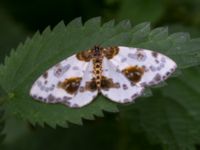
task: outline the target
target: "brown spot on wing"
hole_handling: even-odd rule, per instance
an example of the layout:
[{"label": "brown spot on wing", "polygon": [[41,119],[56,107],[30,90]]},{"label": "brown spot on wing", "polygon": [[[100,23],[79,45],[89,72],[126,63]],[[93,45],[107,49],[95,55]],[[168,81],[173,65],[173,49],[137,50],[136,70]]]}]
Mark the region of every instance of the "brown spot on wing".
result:
[{"label": "brown spot on wing", "polygon": [[56,98],[51,94],[49,94],[47,98],[47,102],[51,102],[50,103],[54,102],[54,101]]},{"label": "brown spot on wing", "polygon": [[[107,78],[104,76],[103,75],[100,81],[96,81],[96,80],[94,77],[91,81],[87,82],[86,83],[86,84],[84,88],[84,91],[89,91],[93,92],[100,88],[107,91],[108,90],[111,88],[120,88],[120,84],[118,83],[114,83],[112,79],[111,78]],[[100,85],[100,87],[99,87],[96,85]]]},{"label": "brown spot on wing", "polygon": [[85,91],[89,91],[93,92],[97,90],[97,84],[95,79],[94,77],[91,81],[87,82],[86,83],[84,90],[84,91],[87,90]]},{"label": "brown spot on wing", "polygon": [[161,75],[157,73],[154,78],[155,81],[157,82],[161,81]]},{"label": "brown spot on wing", "polygon": [[82,51],[76,54],[77,59],[81,61],[89,62],[92,58],[92,50],[84,50],[86,51]]},{"label": "brown spot on wing", "polygon": [[125,84],[122,85],[124,90],[127,90],[128,88],[129,87]]},{"label": "brown spot on wing", "polygon": [[118,54],[119,50],[120,49],[116,46],[114,47],[109,47],[105,49],[104,50],[103,52],[105,56],[107,59],[111,59],[116,55]]},{"label": "brown spot on wing", "polygon": [[158,54],[158,53],[153,51],[152,54],[153,57],[157,58]]},{"label": "brown spot on wing", "polygon": [[144,72],[144,68],[142,67],[135,66],[132,66],[128,67],[122,70],[122,73],[131,81],[135,83],[139,82],[140,81],[142,76],[143,76]]},{"label": "brown spot on wing", "polygon": [[48,76],[48,72],[46,71],[43,75],[44,78],[46,79]]},{"label": "brown spot on wing", "polygon": [[107,91],[108,90],[111,88],[120,88],[120,87],[119,83],[114,83],[112,79],[110,78],[108,78],[104,76],[102,76],[101,85],[101,87],[102,89]]},{"label": "brown spot on wing", "polygon": [[71,94],[75,94],[77,91],[80,85],[81,79],[83,78],[77,77],[72,77],[74,78],[69,78],[64,80],[63,82],[59,82],[58,85],[58,87],[64,89],[67,93]]}]

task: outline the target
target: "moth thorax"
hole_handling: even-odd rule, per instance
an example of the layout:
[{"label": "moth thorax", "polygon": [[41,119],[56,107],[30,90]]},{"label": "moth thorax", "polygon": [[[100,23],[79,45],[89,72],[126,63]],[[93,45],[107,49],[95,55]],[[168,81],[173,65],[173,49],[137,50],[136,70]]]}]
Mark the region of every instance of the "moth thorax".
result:
[{"label": "moth thorax", "polygon": [[94,59],[93,62],[93,72],[96,84],[97,88],[99,89],[101,86],[102,72],[102,59]]}]

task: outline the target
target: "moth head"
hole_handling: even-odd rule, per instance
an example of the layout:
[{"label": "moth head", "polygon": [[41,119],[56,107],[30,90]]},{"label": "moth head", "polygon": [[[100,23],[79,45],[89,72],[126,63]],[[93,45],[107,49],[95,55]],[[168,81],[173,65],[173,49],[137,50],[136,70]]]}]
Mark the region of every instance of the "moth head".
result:
[{"label": "moth head", "polygon": [[92,56],[94,57],[98,57],[102,55],[102,50],[103,48],[97,45],[96,44],[92,50]]}]

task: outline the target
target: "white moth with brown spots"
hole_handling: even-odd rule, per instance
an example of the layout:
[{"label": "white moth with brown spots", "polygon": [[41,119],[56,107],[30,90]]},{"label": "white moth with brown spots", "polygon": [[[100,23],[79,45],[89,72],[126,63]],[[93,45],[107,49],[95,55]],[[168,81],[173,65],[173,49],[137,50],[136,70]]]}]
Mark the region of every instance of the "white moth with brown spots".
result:
[{"label": "white moth with brown spots", "polygon": [[113,47],[103,48],[96,45],[94,48],[80,52],[62,61],[48,70],[36,80],[31,89],[29,94],[35,99],[47,103],[61,103],[70,107],[76,108],[82,107],[92,102],[99,92],[111,100],[118,103],[125,103],[132,102],[143,93],[145,87],[157,84],[168,78],[175,70],[177,66],[175,62],[166,56],[156,52],[144,49],[124,47]]}]

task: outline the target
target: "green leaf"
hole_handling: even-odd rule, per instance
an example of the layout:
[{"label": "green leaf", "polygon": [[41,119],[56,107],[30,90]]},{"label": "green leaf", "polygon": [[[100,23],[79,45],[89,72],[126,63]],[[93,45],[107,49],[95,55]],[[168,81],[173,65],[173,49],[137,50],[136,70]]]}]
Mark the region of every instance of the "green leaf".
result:
[{"label": "green leaf", "polygon": [[195,145],[200,143],[200,126],[199,128],[200,120],[200,103],[199,99],[200,95],[200,91],[199,87],[200,81],[199,77],[200,75],[200,71],[199,67],[192,67],[194,68],[184,70],[182,75],[177,79],[169,80],[169,84],[160,90],[154,90],[154,96],[147,100],[141,99],[136,105],[128,107],[123,110],[121,114],[121,118],[131,127],[130,131],[138,133],[139,132],[145,132],[150,140],[154,143],[161,144],[163,149],[172,150],[195,150]]},{"label": "green leaf", "polygon": [[198,28],[185,26],[181,24],[177,24],[173,25],[170,25],[169,28],[169,32],[173,33],[174,32],[184,32],[182,31],[186,32],[189,32],[192,38],[193,37],[198,37],[200,34],[200,29]]},{"label": "green leaf", "polygon": [[173,58],[178,64],[180,69],[199,64],[200,59],[198,55],[200,47],[199,41],[200,39],[192,40],[185,34],[174,34],[167,37],[167,28],[160,28],[150,31],[150,23],[143,23],[136,26],[132,27],[129,21],[125,20],[116,25],[111,21],[101,25],[101,21],[100,18],[95,18],[88,20],[83,26],[79,17],[71,22],[66,26],[61,21],[52,31],[49,26],[41,34],[37,32],[31,39],[28,38],[24,43],[19,45],[16,50],[12,50],[10,56],[5,58],[5,64],[0,67],[0,84],[7,94],[6,99],[5,108],[8,113],[12,113],[25,120],[27,120],[33,124],[37,123],[41,125],[47,124],[53,127],[57,125],[63,126],[67,126],[68,122],[78,124],[82,124],[82,118],[92,120],[97,116],[103,117],[103,111],[116,112],[118,111],[117,104],[112,102],[101,96],[100,96],[92,103],[87,106],[80,109],[71,109],[60,104],[46,104],[35,101],[29,96],[29,91],[31,86],[38,76],[42,74],[46,70],[55,64],[76,52],[90,48],[97,44],[101,44],[103,46],[120,45],[136,47],[146,48],[161,52]]}]

